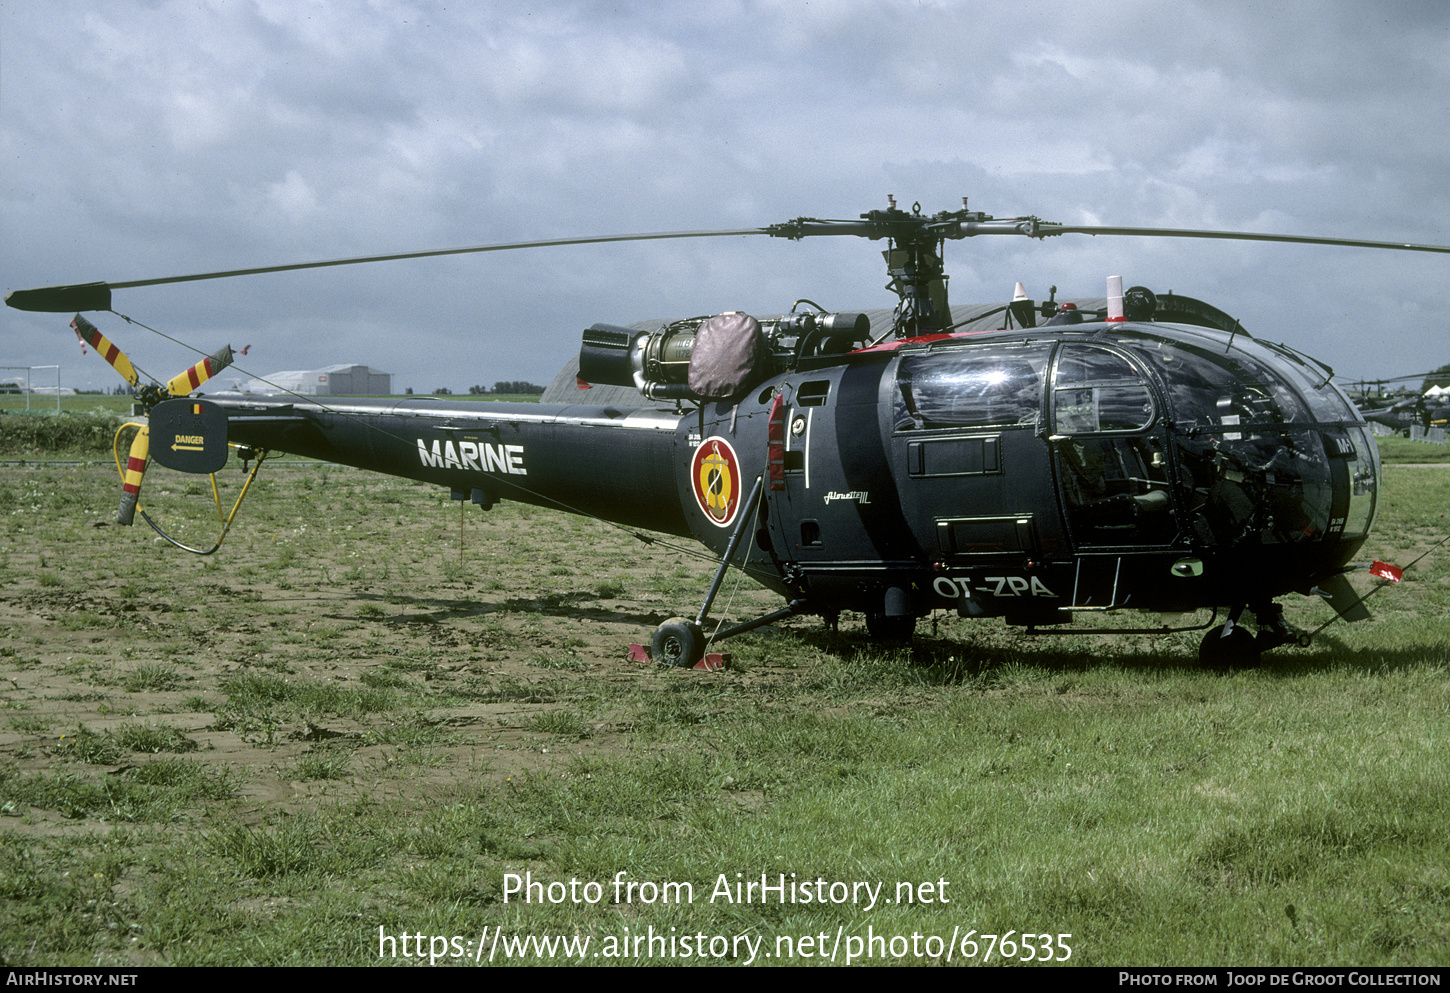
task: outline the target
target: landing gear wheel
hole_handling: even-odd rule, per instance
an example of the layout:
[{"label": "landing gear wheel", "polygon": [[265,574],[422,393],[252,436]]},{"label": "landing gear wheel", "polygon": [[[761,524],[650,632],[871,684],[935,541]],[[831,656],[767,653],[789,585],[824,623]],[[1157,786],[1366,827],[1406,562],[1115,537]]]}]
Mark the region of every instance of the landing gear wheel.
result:
[{"label": "landing gear wheel", "polygon": [[1255,637],[1241,627],[1236,626],[1225,636],[1225,625],[1220,625],[1207,632],[1199,646],[1199,662],[1204,668],[1220,669],[1257,667],[1260,662],[1260,649]]},{"label": "landing gear wheel", "polygon": [[661,624],[653,635],[651,657],[656,662],[678,667],[692,667],[703,657],[705,639],[700,625],[681,617],[673,617]]},{"label": "landing gear wheel", "polygon": [[912,616],[889,616],[878,613],[866,613],[866,628],[871,639],[878,642],[905,642],[912,639],[918,618]]}]

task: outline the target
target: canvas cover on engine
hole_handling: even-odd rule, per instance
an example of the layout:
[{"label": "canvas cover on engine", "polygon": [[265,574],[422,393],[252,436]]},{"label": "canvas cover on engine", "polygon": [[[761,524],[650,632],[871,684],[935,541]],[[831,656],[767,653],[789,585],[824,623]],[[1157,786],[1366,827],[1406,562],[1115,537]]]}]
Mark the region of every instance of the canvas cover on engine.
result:
[{"label": "canvas cover on engine", "polygon": [[752,316],[735,311],[713,316],[699,328],[689,362],[688,385],[697,396],[714,399],[724,399],[738,395],[763,375],[768,357],[759,322]]}]

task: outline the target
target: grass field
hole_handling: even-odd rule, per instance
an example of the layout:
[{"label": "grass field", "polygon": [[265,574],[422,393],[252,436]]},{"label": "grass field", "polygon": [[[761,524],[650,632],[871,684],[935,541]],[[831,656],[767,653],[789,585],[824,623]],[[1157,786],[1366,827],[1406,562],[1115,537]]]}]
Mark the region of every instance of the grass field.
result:
[{"label": "grass field", "polygon": [[[32,464],[0,468],[0,959],[12,964],[399,964],[418,960],[624,964],[713,961],[808,964],[830,956],[874,964],[1063,959],[1070,965],[1429,965],[1450,962],[1450,748],[1450,553],[1444,546],[1371,601],[1372,622],[1330,625],[1309,648],[1277,650],[1255,671],[1200,672],[1194,635],[1028,638],[998,623],[935,617],[910,648],[876,649],[851,617],[832,633],[807,617],[728,642],[733,667],[711,674],[630,663],[626,649],[666,617],[695,610],[711,575],[708,561],[596,524],[514,504],[466,515],[438,489],[310,463],[268,470],[219,554],[202,560],[165,547],[148,528],[114,528],[117,475],[108,466]],[[1378,529],[1364,555],[1404,565],[1450,531],[1450,468],[1389,465]],[[202,541],[217,531],[196,481],[152,469],[146,484],[152,508]],[[775,608],[774,597],[729,583],[719,601],[737,619]],[[1291,621],[1312,629],[1331,616],[1322,603],[1291,597]],[[520,949],[523,937],[590,943]]]},{"label": "grass field", "polygon": [[[123,415],[130,413],[133,399],[130,395],[77,394],[61,396],[59,405],[61,413],[82,415],[96,413]],[[55,414],[57,410],[57,398],[52,395],[31,394],[28,407],[25,395],[0,394],[0,413],[22,413]],[[446,399],[453,400],[519,402],[538,402],[538,397],[534,395],[504,394],[449,394]]]}]

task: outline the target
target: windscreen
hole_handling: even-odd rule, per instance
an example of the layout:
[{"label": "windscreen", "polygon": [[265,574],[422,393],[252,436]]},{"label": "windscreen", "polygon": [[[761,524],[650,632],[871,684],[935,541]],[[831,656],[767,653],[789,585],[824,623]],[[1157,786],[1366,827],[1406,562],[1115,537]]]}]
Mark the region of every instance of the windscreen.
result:
[{"label": "windscreen", "polygon": [[1293,353],[1238,334],[1219,346],[1125,337],[1120,340],[1149,362],[1163,386],[1183,477],[1191,483],[1197,518],[1218,543],[1294,543],[1329,536],[1360,537],[1367,533],[1373,520],[1379,470],[1377,451],[1356,412],[1323,370],[1310,365]]}]

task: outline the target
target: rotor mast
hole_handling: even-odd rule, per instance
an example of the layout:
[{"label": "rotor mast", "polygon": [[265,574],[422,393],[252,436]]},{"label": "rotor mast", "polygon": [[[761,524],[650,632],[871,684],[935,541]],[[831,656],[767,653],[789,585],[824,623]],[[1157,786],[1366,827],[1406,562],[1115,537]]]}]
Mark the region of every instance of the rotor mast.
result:
[{"label": "rotor mast", "polygon": [[909,213],[897,207],[894,196],[888,196],[888,209],[865,212],[859,221],[800,218],[764,229],[768,235],[796,240],[809,236],[850,235],[872,239],[888,238],[889,246],[883,254],[887,262],[890,280],[886,286],[898,295],[892,333],[898,339],[948,331],[952,323],[942,256],[945,242],[983,234],[1018,234],[1039,238],[1040,219],[1034,217],[997,220],[984,213],[969,210],[964,196],[962,210],[923,215],[917,202]]}]

